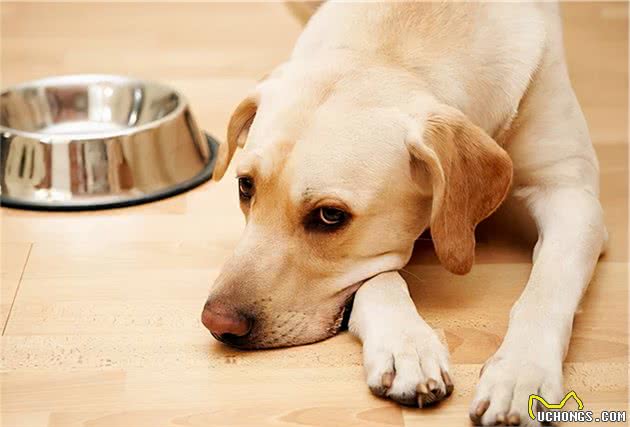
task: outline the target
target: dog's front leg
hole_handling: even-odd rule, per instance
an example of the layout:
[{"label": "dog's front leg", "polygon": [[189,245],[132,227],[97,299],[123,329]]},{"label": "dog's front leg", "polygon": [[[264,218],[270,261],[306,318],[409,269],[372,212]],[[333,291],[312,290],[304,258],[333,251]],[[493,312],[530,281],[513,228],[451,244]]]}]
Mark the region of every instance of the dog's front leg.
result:
[{"label": "dog's front leg", "polygon": [[349,323],[350,331],[359,337],[363,344],[364,362],[369,388],[377,395],[390,398],[400,403],[408,405],[428,406],[449,396],[454,388],[448,372],[448,352],[433,330],[419,315],[409,293],[406,283],[397,272],[387,272],[376,276],[363,284],[356,294]]},{"label": "dog's front leg", "polygon": [[562,364],[569,343],[574,315],[582,295],[590,280],[606,239],[606,234],[601,206],[597,198],[587,189],[544,186],[519,190],[537,224],[540,237],[534,251],[534,263],[528,283],[522,295],[512,308],[508,330],[502,344],[493,357],[485,363],[470,411],[470,417],[476,424],[491,425],[496,424],[538,426],[539,422],[528,415],[528,401],[530,393],[540,395],[548,402],[554,404],[559,403],[564,396],[562,373]]}]

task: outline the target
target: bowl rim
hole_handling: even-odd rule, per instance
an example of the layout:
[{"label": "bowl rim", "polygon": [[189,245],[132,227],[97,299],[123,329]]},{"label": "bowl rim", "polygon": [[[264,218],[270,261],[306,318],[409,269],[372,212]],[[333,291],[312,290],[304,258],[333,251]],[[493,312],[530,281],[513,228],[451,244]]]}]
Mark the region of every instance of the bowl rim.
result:
[{"label": "bowl rim", "polygon": [[140,83],[164,89],[175,94],[178,99],[178,106],[163,117],[141,125],[111,131],[76,134],[52,133],[27,131],[6,126],[0,125],[0,133],[24,137],[38,140],[43,143],[98,140],[126,136],[157,128],[177,117],[188,108],[188,100],[180,91],[166,84],[151,80],[122,75],[90,73],[84,74],[72,74],[51,76],[24,82],[0,90],[0,97],[8,93],[39,86],[61,86],[73,84],[79,84],[87,85],[99,82],[124,83]]}]

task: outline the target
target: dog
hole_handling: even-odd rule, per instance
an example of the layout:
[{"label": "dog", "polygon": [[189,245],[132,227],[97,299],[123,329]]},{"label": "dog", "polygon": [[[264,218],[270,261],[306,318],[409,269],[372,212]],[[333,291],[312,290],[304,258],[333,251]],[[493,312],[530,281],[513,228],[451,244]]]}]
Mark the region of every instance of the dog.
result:
[{"label": "dog", "polygon": [[308,21],[289,60],[270,73],[235,110],[228,124],[227,142],[220,147],[213,177],[222,178],[238,146],[243,149],[236,165],[241,208],[247,220],[243,236],[215,282],[202,313],[202,322],[218,340],[240,348],[265,348],[306,344],[335,335],[347,319],[350,331],[362,341],[367,382],[373,393],[406,405],[429,406],[446,398],[453,390],[446,348],[418,313],[399,271],[408,263],[417,237],[429,228],[437,256],[444,267],[455,274],[466,274],[474,263],[475,227],[506,200],[534,220],[538,234],[531,274],[524,292],[511,309],[509,327],[500,348],[484,365],[470,408],[470,418],[476,425],[539,425],[528,416],[528,395],[535,393],[554,403],[563,397],[562,364],[570,338],[574,314],[608,238],[599,197],[598,163],[581,109],[571,86],[564,57],[559,6],[553,3],[440,2],[328,3],[323,4]]}]

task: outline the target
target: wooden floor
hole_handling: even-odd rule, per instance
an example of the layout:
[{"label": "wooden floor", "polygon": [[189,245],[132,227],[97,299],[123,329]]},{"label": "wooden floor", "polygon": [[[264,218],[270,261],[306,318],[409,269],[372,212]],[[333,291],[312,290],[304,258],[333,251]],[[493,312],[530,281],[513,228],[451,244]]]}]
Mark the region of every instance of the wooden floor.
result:
[{"label": "wooden floor", "polygon": [[[449,342],[457,391],[440,408],[425,410],[403,408],[371,396],[364,382],[360,344],[347,334],[310,346],[273,351],[241,352],[217,344],[200,323],[199,314],[210,284],[236,242],[243,225],[234,180],[228,179],[218,184],[209,183],[182,196],[136,208],[79,214],[21,212],[3,208],[1,234],[2,427],[325,426],[468,426],[467,409],[480,366],[497,348],[505,331],[509,309],[523,287],[530,269],[530,246],[500,227],[480,237],[477,264],[469,275],[457,278],[438,266],[429,246],[419,245],[410,267],[409,283],[420,311]],[[83,72],[120,73],[165,81],[181,89],[189,99],[202,127],[222,138],[230,111],[257,79],[287,57],[301,27],[281,3],[236,4],[30,3],[1,3],[1,86],[48,75]],[[627,107],[627,5],[623,3],[572,3],[564,5],[567,49],[572,79],[587,117],[602,167],[602,198],[611,237],[610,250],[602,260],[576,320],[574,336],[566,365],[566,387],[577,392],[588,410],[625,409],[628,396],[627,196],[628,192]]]}]

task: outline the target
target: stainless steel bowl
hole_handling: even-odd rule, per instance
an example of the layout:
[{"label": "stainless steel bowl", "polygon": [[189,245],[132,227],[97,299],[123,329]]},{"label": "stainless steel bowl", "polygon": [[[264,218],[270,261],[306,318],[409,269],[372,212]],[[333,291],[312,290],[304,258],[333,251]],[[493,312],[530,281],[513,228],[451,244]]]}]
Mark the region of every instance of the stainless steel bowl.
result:
[{"label": "stainless steel bowl", "polygon": [[125,206],[158,199],[182,192],[207,180],[212,175],[217,143],[199,130],[184,98],[176,91],[164,85],[117,76],[101,75],[73,75],[33,81],[3,91],[0,96],[0,202],[5,206],[38,209],[78,210]]}]

